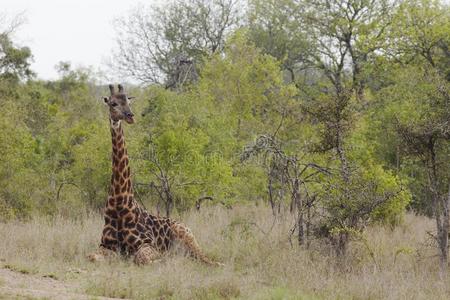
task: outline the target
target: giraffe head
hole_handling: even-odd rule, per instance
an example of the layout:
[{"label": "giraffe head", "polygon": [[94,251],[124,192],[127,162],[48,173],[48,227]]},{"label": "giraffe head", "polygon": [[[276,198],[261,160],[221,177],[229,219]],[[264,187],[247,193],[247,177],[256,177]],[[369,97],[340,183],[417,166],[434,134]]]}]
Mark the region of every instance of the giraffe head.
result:
[{"label": "giraffe head", "polygon": [[110,112],[110,118],[113,122],[117,122],[121,120],[125,120],[129,124],[134,123],[134,115],[131,110],[130,105],[130,100],[135,97],[128,97],[125,93],[122,85],[118,84],[118,92],[115,91],[114,85],[110,84],[109,86],[110,92],[110,97],[104,97],[104,103],[109,106]]}]

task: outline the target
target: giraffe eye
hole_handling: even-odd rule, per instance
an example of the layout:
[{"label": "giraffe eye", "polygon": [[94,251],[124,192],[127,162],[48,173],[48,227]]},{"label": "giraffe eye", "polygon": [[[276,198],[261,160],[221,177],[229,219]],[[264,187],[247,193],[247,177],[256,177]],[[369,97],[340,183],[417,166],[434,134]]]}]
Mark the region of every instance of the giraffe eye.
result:
[{"label": "giraffe eye", "polygon": [[117,103],[111,103],[112,108],[113,107],[116,107],[117,105]]}]

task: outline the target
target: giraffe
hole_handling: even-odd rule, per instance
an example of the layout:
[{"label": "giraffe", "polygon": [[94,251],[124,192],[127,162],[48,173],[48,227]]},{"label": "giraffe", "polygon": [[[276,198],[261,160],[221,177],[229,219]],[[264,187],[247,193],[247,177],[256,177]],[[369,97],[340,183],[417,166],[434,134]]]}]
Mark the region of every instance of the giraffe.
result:
[{"label": "giraffe", "polygon": [[201,250],[194,236],[189,228],[183,224],[168,218],[164,218],[150,214],[137,203],[134,198],[129,163],[122,126],[123,121],[129,124],[134,124],[134,116],[130,108],[130,98],[125,93],[122,85],[118,85],[118,93],[113,85],[109,85],[110,96],[104,98],[105,104],[109,107],[110,119],[110,127],[112,139],[112,174],[108,197],[104,213],[104,224],[100,245],[97,251],[89,255],[88,259],[92,261],[100,261],[112,256],[120,255],[128,257],[134,257],[134,262],[139,265],[149,264],[157,259],[177,242],[183,246],[192,257],[210,265],[223,265],[209,259]]}]

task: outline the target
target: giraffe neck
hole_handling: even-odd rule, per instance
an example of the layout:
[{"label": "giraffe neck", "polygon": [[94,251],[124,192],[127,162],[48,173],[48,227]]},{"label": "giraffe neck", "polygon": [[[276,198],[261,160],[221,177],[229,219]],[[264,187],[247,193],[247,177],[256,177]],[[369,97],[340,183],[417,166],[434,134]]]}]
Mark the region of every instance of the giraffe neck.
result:
[{"label": "giraffe neck", "polygon": [[[125,142],[122,126],[120,121],[115,122],[111,120],[112,150],[112,171],[110,191],[109,194],[114,197],[123,199],[123,197],[117,197],[121,195],[133,197],[133,194],[129,162]],[[119,205],[123,203],[115,203]]]}]

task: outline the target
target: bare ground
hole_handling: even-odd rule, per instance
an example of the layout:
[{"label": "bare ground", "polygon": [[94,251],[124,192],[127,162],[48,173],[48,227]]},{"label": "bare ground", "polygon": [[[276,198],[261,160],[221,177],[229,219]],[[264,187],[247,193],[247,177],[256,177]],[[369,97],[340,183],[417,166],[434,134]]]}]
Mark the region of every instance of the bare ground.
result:
[{"label": "bare ground", "polygon": [[6,267],[0,268],[0,299],[59,299],[63,300],[76,299],[118,299],[116,298],[111,298],[94,296],[78,293],[80,287],[72,283],[68,283],[49,277],[35,275],[24,273],[20,271],[10,270],[7,265]]}]

